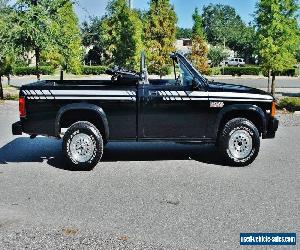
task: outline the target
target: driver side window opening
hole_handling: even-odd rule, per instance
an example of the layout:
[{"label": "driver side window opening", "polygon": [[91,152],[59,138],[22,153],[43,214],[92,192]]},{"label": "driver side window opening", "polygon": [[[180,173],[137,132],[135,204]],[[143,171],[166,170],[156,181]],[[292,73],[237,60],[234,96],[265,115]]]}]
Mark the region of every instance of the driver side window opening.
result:
[{"label": "driver side window opening", "polygon": [[161,85],[179,87],[187,87],[192,86],[194,78],[192,74],[184,64],[179,61],[178,63],[175,63],[175,71],[174,73],[174,68],[172,65],[172,71],[171,75],[167,76],[162,79],[149,79],[149,83],[153,85]]},{"label": "driver side window opening", "polygon": [[178,85],[185,87],[192,86],[193,82],[193,78],[194,78],[190,71],[188,69],[183,63],[179,62],[177,65],[179,69],[179,74],[176,80],[178,83]]}]

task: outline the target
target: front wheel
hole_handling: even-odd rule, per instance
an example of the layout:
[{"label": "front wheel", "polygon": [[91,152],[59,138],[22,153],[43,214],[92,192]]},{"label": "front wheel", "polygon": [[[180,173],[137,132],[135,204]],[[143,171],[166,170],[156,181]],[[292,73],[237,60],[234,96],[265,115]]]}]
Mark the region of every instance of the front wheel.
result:
[{"label": "front wheel", "polygon": [[102,137],[98,129],[94,125],[89,122],[84,121],[80,121],[73,124],[66,132],[63,139],[63,151],[67,162],[70,167],[75,170],[86,171],[93,169],[95,167],[102,157],[103,151],[103,142]]},{"label": "front wheel", "polygon": [[260,137],[259,132],[255,125],[250,121],[246,119],[242,118],[236,118],[227,122],[222,131],[220,135],[219,140],[218,146],[220,152],[224,158],[230,165],[237,166],[246,166],[252,163],[256,158],[258,154],[260,147]]}]

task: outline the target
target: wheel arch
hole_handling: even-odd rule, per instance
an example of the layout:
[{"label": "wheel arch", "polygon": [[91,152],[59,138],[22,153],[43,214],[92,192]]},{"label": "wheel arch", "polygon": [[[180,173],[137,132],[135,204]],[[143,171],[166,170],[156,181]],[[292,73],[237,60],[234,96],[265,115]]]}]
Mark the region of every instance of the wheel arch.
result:
[{"label": "wheel arch", "polygon": [[261,136],[264,132],[265,134],[267,121],[266,120],[266,116],[263,110],[259,107],[255,105],[247,104],[240,104],[238,105],[231,105],[226,107],[220,111],[217,118],[215,128],[217,140],[218,140],[220,133],[222,129],[229,120],[236,118],[245,118],[251,121],[257,128]]},{"label": "wheel arch", "polygon": [[[109,138],[109,129],[107,117],[105,113],[102,108],[96,105],[87,103],[72,103],[74,104],[69,104],[60,108],[57,114],[55,122],[55,136],[59,136],[62,127],[68,127],[75,122],[80,121],[89,121],[98,128],[102,135],[104,140],[107,142]],[[80,111],[80,117],[77,116]]]}]

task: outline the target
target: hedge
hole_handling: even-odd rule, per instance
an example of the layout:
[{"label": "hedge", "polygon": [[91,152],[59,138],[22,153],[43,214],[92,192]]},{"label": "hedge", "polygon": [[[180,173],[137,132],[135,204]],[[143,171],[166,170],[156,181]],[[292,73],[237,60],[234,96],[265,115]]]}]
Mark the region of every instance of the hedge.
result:
[{"label": "hedge", "polygon": [[237,75],[239,76],[244,75],[259,75],[261,71],[261,68],[259,67],[226,67],[224,68],[224,72],[223,74],[223,69],[221,69],[222,74],[225,75],[230,75],[234,76]]},{"label": "hedge", "polygon": [[292,77],[296,75],[296,69],[294,68],[289,68],[291,69],[282,70],[284,71],[279,71],[275,72],[276,76],[292,76]]},{"label": "hedge", "polygon": [[287,97],[282,99],[281,99],[278,104],[277,103],[278,108],[282,109],[284,108],[290,111],[293,111],[300,110],[300,97]]},{"label": "hedge", "polygon": [[105,74],[105,73],[108,68],[109,67],[103,66],[83,66],[82,71],[83,74],[86,75],[96,75]]},{"label": "hedge", "polygon": [[[237,76],[246,75],[258,75],[262,72],[264,76],[268,76],[268,74],[267,73],[263,71],[261,67],[225,67],[224,70],[224,74],[222,68],[221,71],[222,74],[227,75],[233,75],[231,76],[239,75]],[[278,76],[292,76],[292,77],[296,75],[296,70],[295,68],[292,68],[281,71],[279,71],[275,72],[275,75]]]},{"label": "hedge", "polygon": [[[275,75],[278,76],[292,76],[292,77],[296,76],[296,68],[289,68],[291,69],[287,69],[280,71],[275,71]],[[264,71],[263,70],[263,75],[267,77],[268,76],[268,72]]]},{"label": "hedge", "polygon": [[[13,69],[13,74],[18,76],[23,75],[36,75],[37,73],[36,67],[17,67]],[[39,69],[40,74],[43,75],[53,75],[55,73],[55,69],[53,67],[49,66],[40,66]]]}]

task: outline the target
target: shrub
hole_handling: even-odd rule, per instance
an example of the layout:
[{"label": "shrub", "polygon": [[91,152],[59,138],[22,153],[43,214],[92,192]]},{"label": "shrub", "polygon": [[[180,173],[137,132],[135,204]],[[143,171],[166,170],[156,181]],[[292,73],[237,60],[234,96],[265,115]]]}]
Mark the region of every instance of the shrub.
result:
[{"label": "shrub", "polygon": [[[13,74],[18,76],[23,75],[35,75],[37,74],[36,67],[17,67],[13,69]],[[40,66],[39,69],[40,74],[45,75],[53,75],[55,71],[55,69],[53,67],[49,66]]]},{"label": "shrub", "polygon": [[[224,70],[224,75],[233,75],[231,76],[239,75],[237,76],[246,75],[259,75],[261,71],[261,68],[259,67],[225,67]],[[223,73],[223,70],[220,71]]]},{"label": "shrub", "polygon": [[209,71],[209,75],[221,75],[221,72],[222,68],[218,67],[212,67],[214,68],[210,68]]},{"label": "shrub", "polygon": [[83,74],[86,75],[96,75],[105,74],[105,73],[108,68],[109,67],[103,66],[83,66],[82,71]]},{"label": "shrub", "polygon": [[[278,76],[289,76],[293,77],[296,76],[296,68],[289,68],[291,69],[287,69],[280,71],[275,71],[275,75]],[[264,70],[263,73],[263,75],[267,77],[268,76],[268,72]]]},{"label": "shrub", "polygon": [[300,110],[300,98],[298,97],[287,97],[282,99],[281,99],[278,104],[277,103],[278,108],[282,109],[284,108],[290,111]]},{"label": "shrub", "polygon": [[275,72],[276,76],[290,76],[294,77],[296,74],[296,69],[294,68],[289,68],[291,69],[287,69],[280,71]]}]

